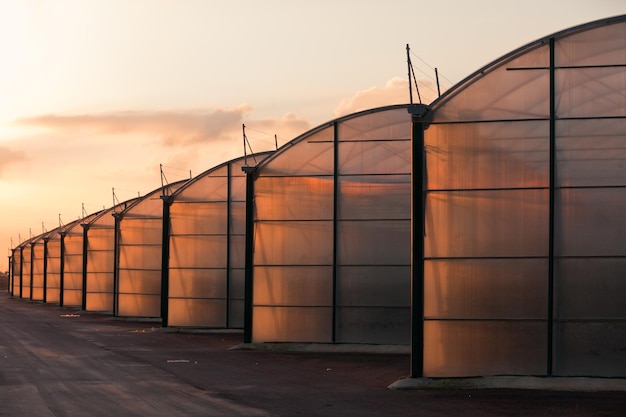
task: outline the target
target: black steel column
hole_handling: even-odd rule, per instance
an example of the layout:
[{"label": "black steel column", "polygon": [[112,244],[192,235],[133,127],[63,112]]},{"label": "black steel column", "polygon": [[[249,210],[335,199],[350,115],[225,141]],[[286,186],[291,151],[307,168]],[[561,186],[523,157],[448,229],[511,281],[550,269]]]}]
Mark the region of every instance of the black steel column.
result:
[{"label": "black steel column", "polygon": [[63,307],[64,301],[64,272],[65,262],[64,258],[65,252],[64,242],[66,234],[65,232],[60,232],[60,274],[59,291],[60,289],[59,298],[59,305]]},{"label": "black steel column", "polygon": [[81,224],[83,231],[83,247],[82,252],[83,256],[82,265],[82,297],[81,306],[82,310],[87,310],[87,279],[88,257],[88,233],[89,225],[85,224]]},{"label": "black steel column", "polygon": [[231,281],[232,277],[231,270],[232,265],[231,261],[232,227],[232,183],[232,166],[229,162],[227,166],[227,197],[226,208],[227,212],[226,225],[226,312],[225,327],[230,329],[231,292]]},{"label": "black steel column", "polygon": [[244,308],[244,343],[252,343],[253,310],[253,285],[254,237],[254,183],[256,171],[256,167],[245,166],[241,168],[246,174],[246,215],[245,260]]},{"label": "black steel column", "polygon": [[411,181],[412,186],[411,221],[411,344],[410,378],[418,378],[423,376],[424,346],[424,323],[423,319],[424,303],[423,289],[424,285],[424,235],[425,213],[425,189],[424,185],[425,171],[424,136],[424,117],[427,107],[420,105],[413,105],[408,109],[412,119],[412,135],[411,142],[412,158]]},{"label": "black steel column", "polygon": [[118,308],[119,286],[119,267],[120,245],[120,225],[121,215],[118,213],[113,213],[115,227],[114,232],[114,245],[113,286],[113,315],[114,317],[118,315]]},{"label": "black steel column", "polygon": [[555,39],[550,37],[550,71],[549,80],[550,110],[550,125],[549,130],[550,140],[549,150],[550,166],[549,189],[549,239],[548,278],[549,282],[548,289],[548,315],[547,338],[547,375],[552,377],[553,369],[553,355],[554,297],[554,273],[555,207],[556,162],[556,118],[555,77]]},{"label": "black steel column", "polygon": [[14,249],[11,249],[11,255],[8,256],[8,285],[7,290],[12,297],[13,295],[13,286],[14,279],[13,275],[14,271],[13,264],[14,259],[13,258]]},{"label": "black steel column", "polygon": [[33,301],[33,279],[34,273],[33,275],[34,257],[34,249],[35,245],[34,243],[30,243],[31,250],[30,253],[30,290],[29,299]]},{"label": "black steel column", "polygon": [[337,273],[338,269],[338,232],[337,234],[338,226],[339,204],[338,200],[339,194],[339,187],[338,183],[339,179],[339,131],[338,124],[335,120],[333,124],[333,129],[334,133],[333,140],[333,194],[333,254],[332,281],[332,342],[336,343],[337,323],[337,293],[338,277]]},{"label": "black steel column", "polygon": [[49,239],[48,238],[44,238],[43,240],[44,244],[43,273],[43,303],[47,303],[47,277],[48,255],[48,243]]},{"label": "black steel column", "polygon": [[169,268],[170,246],[170,228],[171,224],[170,219],[170,215],[171,197],[163,195],[161,197],[163,201],[162,235],[162,249],[161,282],[161,313],[162,327],[168,327],[169,303]]}]

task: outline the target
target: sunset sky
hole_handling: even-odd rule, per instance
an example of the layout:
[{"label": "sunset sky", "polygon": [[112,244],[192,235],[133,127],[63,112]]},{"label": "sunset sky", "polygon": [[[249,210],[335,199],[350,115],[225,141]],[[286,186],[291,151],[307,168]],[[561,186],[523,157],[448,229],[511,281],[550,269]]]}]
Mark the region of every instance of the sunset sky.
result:
[{"label": "sunset sky", "polygon": [[[120,201],[146,194],[161,185],[159,167],[162,163],[169,182],[200,173],[220,163],[242,155],[242,122],[247,126],[247,135],[255,152],[273,148],[275,133],[281,145],[311,128],[344,114],[372,107],[408,102],[406,44],[410,44],[423,99],[429,103],[435,96],[433,66],[439,69],[442,88],[450,87],[474,71],[514,49],[546,35],[581,23],[626,13],[623,0],[531,0],[523,1],[481,0],[407,1],[403,0],[231,1],[189,0],[0,0],[0,242],[7,254],[22,241],[64,223],[77,219],[84,210],[88,214],[113,205],[112,188]],[[0,260],[0,272],[7,269],[6,257]]]}]

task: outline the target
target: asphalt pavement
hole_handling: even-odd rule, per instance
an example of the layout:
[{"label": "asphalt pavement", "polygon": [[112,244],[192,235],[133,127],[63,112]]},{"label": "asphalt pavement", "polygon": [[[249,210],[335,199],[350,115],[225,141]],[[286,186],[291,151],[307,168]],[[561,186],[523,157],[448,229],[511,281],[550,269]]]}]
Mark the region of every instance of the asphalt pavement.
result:
[{"label": "asphalt pavement", "polygon": [[159,322],[123,320],[103,315],[11,298],[7,292],[0,292],[0,416],[143,416],[511,416],[626,416],[626,392],[617,390],[576,391],[547,389],[470,388],[466,389],[388,389],[389,385],[405,377],[409,368],[409,355],[403,350],[351,351],[344,349],[322,352],[310,348],[297,351],[277,348],[254,349],[242,344],[242,334],[238,332],[178,332],[173,329],[162,329]]}]

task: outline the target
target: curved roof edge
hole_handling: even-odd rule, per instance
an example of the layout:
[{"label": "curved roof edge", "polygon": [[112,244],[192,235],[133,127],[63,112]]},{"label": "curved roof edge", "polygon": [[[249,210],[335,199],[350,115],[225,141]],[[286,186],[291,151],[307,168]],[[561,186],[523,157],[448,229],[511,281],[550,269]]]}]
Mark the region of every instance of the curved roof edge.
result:
[{"label": "curved roof edge", "polygon": [[[229,165],[246,158],[251,158],[263,156],[266,158],[278,151],[272,150],[274,151],[268,151],[255,153],[237,157],[227,161],[219,164],[206,170],[187,181],[187,183],[183,185],[171,194],[170,198],[175,199],[178,194],[182,193],[186,189],[191,186],[197,181],[215,171]],[[264,161],[262,160],[257,163],[257,166]]]},{"label": "curved roof edge", "polygon": [[311,129],[310,129],[284,144],[271,155],[266,158],[257,165],[257,168],[261,168],[275,158],[279,156],[288,149],[297,143],[318,132],[333,125],[335,123],[344,121],[368,114],[404,108],[408,110],[411,106],[411,104],[397,104],[393,105],[389,105],[363,110],[336,118],[330,120]]},{"label": "curved roof edge", "polygon": [[546,44],[553,38],[560,38],[598,27],[626,21],[626,15],[613,16],[613,17],[596,20],[571,27],[551,34],[524,45],[502,56],[477,70],[453,86],[429,105],[433,109],[452,98],[461,91],[468,85],[473,83],[477,79],[483,76],[512,59],[528,51]]}]

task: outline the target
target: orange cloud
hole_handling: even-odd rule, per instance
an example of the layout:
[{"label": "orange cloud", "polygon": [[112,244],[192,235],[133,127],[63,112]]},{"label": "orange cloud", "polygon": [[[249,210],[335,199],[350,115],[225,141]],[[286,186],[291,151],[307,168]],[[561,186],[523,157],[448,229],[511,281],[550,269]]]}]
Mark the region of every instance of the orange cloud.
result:
[{"label": "orange cloud", "polygon": [[27,159],[27,157],[25,153],[21,151],[15,151],[9,148],[0,145],[0,177],[1,177],[5,168],[10,165],[23,161]]},{"label": "orange cloud", "polygon": [[[387,82],[386,87],[373,87],[366,90],[359,91],[352,96],[348,98],[343,99],[335,110],[335,116],[337,117],[372,108],[389,105],[409,103],[409,97],[408,80],[396,77]],[[429,105],[437,96],[436,87],[432,81],[428,80],[418,80],[422,102]],[[413,99],[414,102],[419,102],[414,86]]]}]

